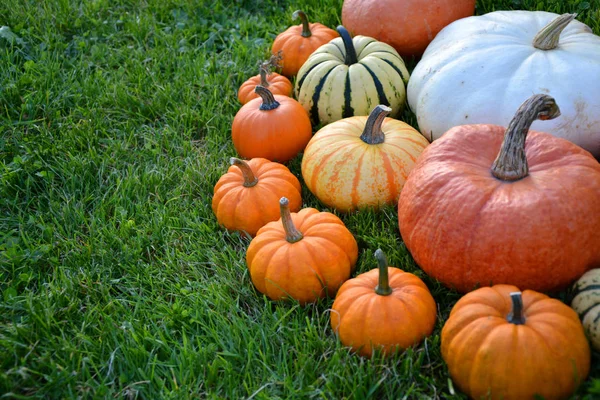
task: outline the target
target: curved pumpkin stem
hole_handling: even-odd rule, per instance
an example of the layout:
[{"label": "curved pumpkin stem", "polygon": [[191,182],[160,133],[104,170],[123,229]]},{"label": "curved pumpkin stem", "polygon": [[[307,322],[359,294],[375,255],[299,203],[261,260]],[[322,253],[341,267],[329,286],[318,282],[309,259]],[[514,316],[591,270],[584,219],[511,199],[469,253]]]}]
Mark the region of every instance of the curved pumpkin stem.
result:
[{"label": "curved pumpkin stem", "polygon": [[303,239],[303,235],[295,226],[291,217],[289,206],[289,200],[285,197],[280,198],[280,210],[282,223],[286,234],[286,240],[290,243],[294,243],[299,241]]},{"label": "curved pumpkin stem", "polygon": [[378,284],[375,290],[376,294],[384,296],[390,295],[393,291],[389,285],[389,281],[388,264],[387,259],[385,255],[381,249],[377,249],[375,252],[375,256],[377,260],[378,264],[379,274]]},{"label": "curved pumpkin stem", "polygon": [[255,186],[258,182],[258,178],[254,174],[249,164],[242,160],[231,156],[230,160],[230,164],[237,166],[241,170],[244,180],[243,187],[251,187]]},{"label": "curved pumpkin stem", "polygon": [[345,49],[346,53],[345,58],[345,64],[350,65],[354,64],[358,62],[358,60],[356,52],[351,35],[346,29],[346,28],[341,25],[336,28],[336,29],[342,39]]},{"label": "curved pumpkin stem", "polygon": [[508,322],[518,325],[522,325],[525,324],[526,320],[523,314],[523,309],[522,292],[511,292],[510,294],[512,302],[512,308],[510,313],[508,314],[507,319]]},{"label": "curved pumpkin stem", "polygon": [[270,86],[269,82],[268,82],[267,78],[270,72],[268,68],[269,64],[266,62],[262,62],[259,68],[260,80],[260,86],[262,86],[266,88]]},{"label": "curved pumpkin stem", "polygon": [[491,172],[494,177],[504,181],[515,181],[523,178],[528,175],[528,166],[525,151],[525,142],[530,126],[536,119],[545,120],[553,119],[560,116],[560,110],[554,99],[548,95],[540,94],[536,94],[531,97],[520,106],[510,123],[505,133],[503,142],[500,151],[491,168]]},{"label": "curved pumpkin stem", "polygon": [[393,110],[389,107],[384,105],[378,105],[373,109],[368,118],[365,124],[365,127],[360,137],[362,141],[368,144],[379,144],[385,142],[385,135],[382,130],[382,124],[387,115]]},{"label": "curved pumpkin stem", "polygon": [[297,10],[293,13],[292,18],[295,19],[299,18],[301,19],[302,27],[302,31],[301,36],[306,38],[311,36],[312,34],[310,30],[309,23],[307,16],[304,12],[300,10]]},{"label": "curved pumpkin stem", "polygon": [[254,91],[261,96],[263,101],[259,109],[263,111],[267,111],[275,109],[279,107],[280,103],[276,101],[271,91],[268,89],[260,85],[257,85]]},{"label": "curved pumpkin stem", "polygon": [[550,50],[554,49],[558,46],[561,33],[566,27],[578,14],[573,14],[565,13],[553,20],[538,32],[538,34],[533,38],[533,47],[543,50]]}]

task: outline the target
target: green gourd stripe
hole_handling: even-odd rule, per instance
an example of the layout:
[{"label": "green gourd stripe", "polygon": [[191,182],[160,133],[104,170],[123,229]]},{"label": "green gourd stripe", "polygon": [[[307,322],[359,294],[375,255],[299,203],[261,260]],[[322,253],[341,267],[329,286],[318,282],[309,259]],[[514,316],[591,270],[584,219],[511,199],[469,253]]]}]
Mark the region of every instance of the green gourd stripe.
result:
[{"label": "green gourd stripe", "polygon": [[386,59],[380,59],[385,62],[389,65],[396,71],[403,81],[409,80],[408,79],[407,77],[406,79],[402,71],[392,62]]},{"label": "green gourd stripe", "polygon": [[335,42],[332,41],[328,43],[335,45],[333,46],[337,47],[341,54],[345,56],[345,50],[344,50],[338,46]]},{"label": "green gourd stripe", "polygon": [[577,291],[575,292],[579,293],[592,290],[600,290],[600,284],[591,284],[593,285],[586,286],[582,288],[577,288]]},{"label": "green gourd stripe", "polygon": [[328,70],[326,74],[322,77],[317,86],[315,87],[312,99],[313,103],[310,111],[310,115],[315,125],[319,124],[320,120],[319,119],[319,115],[318,111],[319,111],[318,103],[322,89],[326,80],[333,69],[333,68]]},{"label": "green gourd stripe", "polygon": [[344,107],[343,111],[342,118],[346,118],[354,116],[354,110],[351,105],[351,89],[349,73],[347,73],[346,76],[344,92]]},{"label": "green gourd stripe", "polygon": [[300,79],[298,82],[297,87],[300,88],[302,87],[303,83],[306,78],[310,73],[313,69],[320,65],[319,63],[312,65]]},{"label": "green gourd stripe", "polygon": [[592,310],[594,308],[598,306],[598,303],[596,303],[594,304],[583,311],[584,312],[579,313],[579,316],[581,320],[583,320],[588,312]]},{"label": "green gourd stripe", "polygon": [[364,68],[368,71],[372,78],[378,94],[379,101],[378,105],[379,104],[387,106],[390,106],[390,102],[389,102],[382,86],[381,83],[377,77],[366,65],[362,64]]},{"label": "green gourd stripe", "polygon": [[596,324],[600,319],[600,314],[599,312],[593,320],[593,323]]}]

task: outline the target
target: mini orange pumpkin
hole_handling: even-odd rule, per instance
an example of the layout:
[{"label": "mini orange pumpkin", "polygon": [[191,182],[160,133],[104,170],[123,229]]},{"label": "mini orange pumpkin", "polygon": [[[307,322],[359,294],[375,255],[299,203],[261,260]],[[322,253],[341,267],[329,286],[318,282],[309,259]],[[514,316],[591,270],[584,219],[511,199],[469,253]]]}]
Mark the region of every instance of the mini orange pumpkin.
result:
[{"label": "mini orange pumpkin", "polygon": [[558,300],[537,292],[527,290],[521,293],[517,287],[509,285],[497,285],[492,287],[481,288],[469,293],[460,299],[453,308],[441,334],[441,351],[454,383],[471,398],[514,400],[542,398],[547,400],[568,398],[587,377],[590,367],[590,347],[576,312]]},{"label": "mini orange pumpkin", "polygon": [[292,15],[293,19],[300,18],[302,23],[299,25],[290,27],[276,37],[272,45],[272,53],[277,54],[280,50],[283,55],[283,65],[282,74],[288,77],[296,76],[300,68],[312,53],[322,45],[327,43],[339,35],[336,31],[319,23],[309,23],[306,15],[303,11],[297,10]]},{"label": "mini orange pumpkin", "polygon": [[387,354],[397,349],[405,349],[420,342],[423,338],[431,334],[435,326],[437,306],[426,285],[416,276],[394,267],[389,267],[384,253],[379,249],[374,253],[378,263],[378,267],[347,281],[340,287],[331,310],[331,325],[344,345],[349,346],[363,356],[371,356],[377,347]]},{"label": "mini orange pumpkin", "polygon": [[212,208],[218,222],[229,230],[242,231],[252,236],[256,235],[257,231],[267,223],[279,219],[278,199],[284,196],[290,199],[290,209],[296,211],[300,210],[302,204],[300,182],[289,170],[286,166],[263,158],[256,158],[246,161],[235,158],[230,158],[231,165],[226,173],[219,179],[214,188],[214,193],[212,201]]},{"label": "mini orange pumpkin", "polygon": [[243,158],[253,158],[260,157],[275,161],[285,162],[291,159],[304,149],[312,136],[312,127],[307,113],[297,101],[287,96],[274,95],[267,89],[259,85],[254,89],[261,97],[246,103],[238,112],[234,118],[232,128],[232,138],[235,149]]},{"label": "mini orange pumpkin", "polygon": [[280,201],[281,219],[267,224],[259,230],[247,249],[246,260],[252,281],[258,290],[273,300],[292,298],[303,304],[313,302],[327,295],[334,296],[338,289],[350,276],[358,257],[358,246],[353,236],[338,217],[328,212],[320,212],[313,208],[305,208],[296,213],[290,214],[288,198],[283,197]]},{"label": "mini orange pumpkin", "polygon": [[493,125],[464,125],[453,128],[425,149],[411,173],[400,195],[398,210],[399,229],[406,246],[417,263],[425,272],[458,291],[466,292],[476,287],[504,283],[544,292],[564,289],[588,269],[600,264],[600,165],[589,153],[571,142],[544,133],[527,130],[535,119],[551,119],[561,114],[553,98],[546,95],[534,95],[520,107],[507,129]]},{"label": "mini orange pumpkin", "polygon": [[278,63],[281,58],[280,56],[273,55],[270,60],[261,63],[259,70],[259,74],[245,81],[240,87],[238,91],[238,99],[241,104],[245,104],[251,100],[260,97],[255,91],[255,86],[260,85],[269,89],[274,94],[287,96],[291,96],[293,86],[289,79],[282,75],[271,71],[271,68],[277,67]]}]

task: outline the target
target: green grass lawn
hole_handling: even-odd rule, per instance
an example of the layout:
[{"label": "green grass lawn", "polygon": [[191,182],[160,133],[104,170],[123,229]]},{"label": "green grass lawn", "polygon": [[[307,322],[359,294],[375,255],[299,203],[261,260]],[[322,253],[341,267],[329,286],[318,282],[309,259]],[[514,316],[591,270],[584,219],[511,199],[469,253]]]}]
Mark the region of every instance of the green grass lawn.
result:
[{"label": "green grass lawn", "polygon": [[[219,227],[210,208],[213,187],[235,153],[230,137],[231,122],[239,106],[236,96],[238,85],[257,72],[258,61],[267,58],[273,37],[293,23],[291,13],[301,7],[311,18],[332,27],[339,25],[342,1],[176,0],[5,0],[0,3],[0,26],[7,25],[17,37],[10,38],[7,29],[0,32],[0,398],[173,398],[335,399],[346,398],[464,398],[452,385],[439,351],[441,327],[458,296],[430,279],[415,265],[400,239],[395,207],[340,216],[357,239],[360,248],[357,274],[374,268],[373,251],[381,246],[392,264],[424,278],[440,307],[435,333],[417,347],[389,358],[362,359],[341,345],[329,327],[330,298],[304,308],[294,303],[274,304],[253,288],[244,260],[248,239]],[[479,0],[476,13],[518,8],[580,13],[578,18],[600,33],[599,0]],[[578,395],[587,399],[600,397],[600,369],[596,367]],[[323,209],[320,203],[304,188],[304,205]],[[300,177],[300,157],[289,163],[290,170]],[[414,117],[406,112],[402,118],[414,124]]]}]

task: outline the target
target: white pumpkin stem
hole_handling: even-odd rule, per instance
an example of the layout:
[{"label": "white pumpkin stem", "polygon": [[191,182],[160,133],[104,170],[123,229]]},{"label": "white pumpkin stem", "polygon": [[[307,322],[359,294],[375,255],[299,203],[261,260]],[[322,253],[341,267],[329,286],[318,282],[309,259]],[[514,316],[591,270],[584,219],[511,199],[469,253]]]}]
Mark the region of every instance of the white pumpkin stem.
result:
[{"label": "white pumpkin stem", "polygon": [[346,53],[345,58],[345,65],[351,65],[357,63],[358,61],[356,50],[354,46],[352,38],[350,34],[346,29],[346,28],[341,25],[336,28],[338,33],[342,39]]},{"label": "white pumpkin stem", "polygon": [[511,292],[510,295],[512,301],[512,305],[511,312],[508,314],[507,319],[508,322],[518,325],[522,325],[525,324],[526,320],[523,314],[523,307],[522,292]]},{"label": "white pumpkin stem", "polygon": [[251,187],[255,186],[258,182],[258,178],[254,174],[249,164],[242,160],[234,157],[230,158],[230,165],[234,165],[240,169],[242,173],[244,180],[243,187]]},{"label": "white pumpkin stem", "polygon": [[294,243],[299,241],[303,239],[303,235],[295,226],[291,217],[291,213],[289,207],[289,200],[285,197],[280,198],[280,211],[282,223],[286,234],[286,240],[290,243]]},{"label": "white pumpkin stem", "polygon": [[276,101],[271,91],[268,89],[258,84],[255,88],[255,93],[259,94],[263,101],[259,109],[263,111],[267,111],[275,109],[279,107],[280,103]]},{"label": "white pumpkin stem", "polygon": [[551,50],[558,47],[560,35],[566,27],[578,14],[573,14],[565,13],[553,20],[538,32],[538,34],[533,38],[533,47],[543,50]]},{"label": "white pumpkin stem", "polygon": [[379,144],[385,142],[385,135],[382,129],[382,124],[387,115],[393,110],[389,107],[384,105],[378,105],[373,109],[368,118],[365,124],[365,127],[360,137],[362,141],[368,144]]},{"label": "white pumpkin stem", "polygon": [[309,22],[307,16],[304,12],[300,10],[297,10],[293,13],[292,18],[295,19],[299,18],[301,19],[302,27],[302,31],[301,36],[308,38],[308,37],[312,36],[312,34],[310,30]]},{"label": "white pumpkin stem", "polygon": [[384,296],[390,295],[393,291],[389,284],[388,262],[386,257],[384,253],[380,248],[375,251],[375,258],[377,259],[379,272],[378,284],[375,290],[376,294]]},{"label": "white pumpkin stem", "polygon": [[491,172],[494,177],[504,181],[514,181],[522,179],[528,175],[528,166],[525,151],[525,143],[528,132],[531,125],[536,119],[547,120],[560,116],[560,110],[553,97],[543,94],[536,94],[531,97],[522,104],[517,111],[506,130],[500,151],[491,168]]}]

